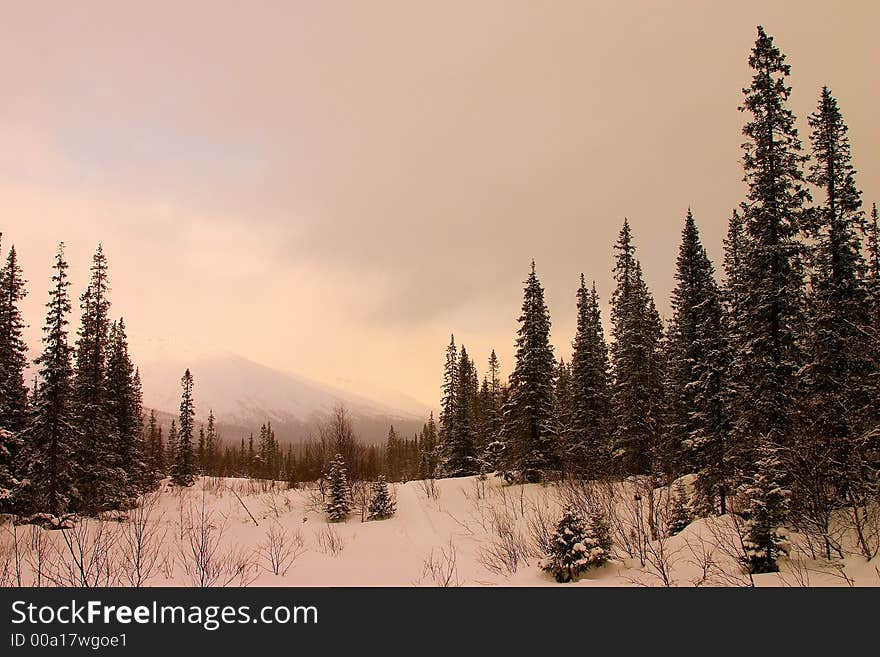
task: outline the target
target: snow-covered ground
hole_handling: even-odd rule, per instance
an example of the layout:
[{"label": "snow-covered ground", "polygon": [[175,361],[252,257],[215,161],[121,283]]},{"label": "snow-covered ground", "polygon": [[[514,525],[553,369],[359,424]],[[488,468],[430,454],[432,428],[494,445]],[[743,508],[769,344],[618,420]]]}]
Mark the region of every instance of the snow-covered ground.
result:
[{"label": "snow-covered ground", "polygon": [[[592,490],[592,503],[613,507],[614,559],[570,584],[559,584],[538,568],[540,539],[554,526],[564,501],[584,500],[585,488],[548,485],[508,485],[494,476],[483,481],[473,477],[393,485],[398,511],[391,519],[364,522],[356,509],[345,523],[327,524],[317,489],[286,490],[284,486],[241,479],[199,479],[194,487],[182,490],[167,486],[124,519],[106,521],[87,520],[64,532],[8,523],[0,526],[0,579],[5,584],[130,585],[140,580],[143,585],[381,586],[506,585],[521,586],[748,585],[752,582],[736,563],[738,540],[729,518],[699,519],[674,536],[662,538],[664,490],[654,492],[654,521],[661,526],[661,538],[650,540],[647,498],[634,496],[631,484]],[[880,559],[860,556],[848,532],[841,530],[846,559],[811,559],[806,537],[792,532],[792,556],[781,560],[781,572],[754,576],[755,586],[880,586]]]}]

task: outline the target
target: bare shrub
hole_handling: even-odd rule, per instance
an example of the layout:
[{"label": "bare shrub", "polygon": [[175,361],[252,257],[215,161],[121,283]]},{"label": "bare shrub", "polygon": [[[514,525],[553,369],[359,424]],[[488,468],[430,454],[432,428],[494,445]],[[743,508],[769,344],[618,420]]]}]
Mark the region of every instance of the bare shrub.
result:
[{"label": "bare shrub", "polygon": [[90,588],[116,586],[120,581],[120,565],[115,558],[116,554],[114,548],[119,538],[119,529],[117,523],[109,523],[99,519],[90,521],[83,521],[70,528],[60,529],[61,540],[55,542],[56,553],[51,572],[43,573],[53,584],[61,586]]},{"label": "bare shrub", "polygon": [[489,571],[502,576],[509,576],[515,573],[520,566],[528,566],[530,558],[538,556],[527,537],[518,529],[516,517],[508,506],[493,507],[489,509],[491,535],[487,542],[479,548],[477,554],[479,562]]},{"label": "bare shrub", "polygon": [[710,542],[703,540],[701,536],[695,538],[690,536],[685,538],[685,545],[690,555],[688,562],[699,569],[699,575],[690,581],[696,587],[709,586],[715,584],[714,575],[719,567],[716,558],[717,546]]},{"label": "bare shrub", "polygon": [[439,487],[437,487],[435,479],[431,478],[420,480],[420,486],[427,499],[438,499],[440,495]]},{"label": "bare shrub", "polygon": [[461,586],[456,560],[456,550],[454,544],[451,539],[449,544],[436,551],[434,547],[424,561],[421,577],[415,583],[420,584],[426,580],[439,587],[457,587]]},{"label": "bare shrub", "polygon": [[122,564],[122,578],[126,585],[133,587],[141,587],[150,579],[159,566],[161,549],[167,534],[167,528],[162,525],[164,513],[157,514],[160,496],[157,491],[141,496],[138,505],[130,512],[128,523],[123,526],[119,542]]},{"label": "bare shrub", "polygon": [[32,586],[41,587],[45,585],[47,570],[52,564],[52,556],[54,545],[49,533],[38,526],[30,525],[29,530],[28,542],[25,559],[28,565],[32,579]]},{"label": "bare shrub", "polygon": [[353,506],[353,511],[360,514],[361,522],[366,522],[369,512],[369,504],[371,497],[371,483],[363,480],[361,480],[351,482],[350,487]]},{"label": "bare shrub", "polygon": [[274,574],[284,576],[296,560],[305,551],[304,539],[300,530],[292,533],[279,525],[270,525],[265,538],[263,542],[259,544],[257,550],[260,560],[260,564],[265,570]]},{"label": "bare shrub", "polygon": [[327,523],[322,529],[316,531],[315,536],[318,550],[323,553],[334,557],[341,553],[345,547],[345,541],[341,535],[331,524]]},{"label": "bare shrub", "polygon": [[[728,564],[724,565],[719,564],[714,574],[719,583],[726,586],[751,587],[755,586],[754,578],[750,570],[744,566],[749,557],[749,553],[744,543],[744,530],[740,518],[734,511],[725,516],[707,519],[706,526],[718,551],[727,558]],[[731,500],[731,509],[734,501]]]},{"label": "bare shrub", "polygon": [[326,502],[327,486],[325,479],[319,479],[307,488],[306,502],[305,507],[307,511],[311,511],[315,513],[323,514]]},{"label": "bare shrub", "polygon": [[880,499],[868,500],[858,500],[850,494],[848,502],[845,526],[853,531],[856,536],[856,544],[859,551],[866,560],[870,560],[880,554]]},{"label": "bare shrub", "polygon": [[195,587],[227,586],[235,582],[242,587],[246,585],[255,578],[256,565],[251,557],[242,551],[234,548],[223,549],[223,539],[228,526],[228,517],[216,514],[208,510],[203,492],[201,505],[194,510],[192,505],[181,514],[177,552],[178,562],[186,576],[188,584]]},{"label": "bare shrub", "polygon": [[548,504],[544,501],[533,503],[527,522],[528,529],[531,539],[531,552],[536,555],[544,555],[550,553],[552,546],[552,535],[555,530],[556,522]]}]

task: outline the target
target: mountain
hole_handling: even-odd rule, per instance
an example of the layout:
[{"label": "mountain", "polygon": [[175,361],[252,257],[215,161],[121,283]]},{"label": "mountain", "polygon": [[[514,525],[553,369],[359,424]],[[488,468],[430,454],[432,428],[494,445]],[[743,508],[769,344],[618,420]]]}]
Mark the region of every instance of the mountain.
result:
[{"label": "mountain", "polygon": [[224,439],[236,441],[250,432],[257,432],[263,423],[270,421],[280,442],[300,442],[317,435],[319,424],[326,421],[336,405],[342,402],[350,415],[355,431],[364,443],[378,443],[386,439],[391,424],[399,434],[410,435],[421,428],[429,411],[418,402],[397,394],[394,406],[329,386],[306,378],[276,370],[239,356],[227,355],[188,360],[157,360],[140,363],[145,407],[169,414],[175,414],[180,401],[180,378],[188,367],[195,379],[194,394],[198,417],[203,420],[212,409]]}]

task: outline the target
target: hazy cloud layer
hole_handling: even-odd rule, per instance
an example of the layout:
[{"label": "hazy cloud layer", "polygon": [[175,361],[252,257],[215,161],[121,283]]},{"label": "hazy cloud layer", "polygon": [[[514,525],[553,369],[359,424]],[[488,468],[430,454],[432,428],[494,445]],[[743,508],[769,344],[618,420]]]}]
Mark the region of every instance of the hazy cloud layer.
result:
[{"label": "hazy cloud layer", "polygon": [[31,285],[27,308],[37,338],[55,242],[67,240],[78,295],[94,243],[102,239],[110,259],[115,313],[125,315],[138,356],[229,351],[369,394],[372,382],[436,403],[442,353],[451,330],[483,361],[493,345],[509,367],[523,280],[532,257],[548,290],[557,351],[567,356],[573,331],[574,293],[580,271],[597,280],[604,301],[610,295],[611,246],[624,216],[630,217],[647,277],[665,312],[681,223],[691,205],[712,256],[718,258],[727,216],[744,194],[740,168],[741,88],[750,81],[746,55],[762,22],[789,58],[802,138],[822,84],[832,87],[850,126],[859,183],[869,201],[880,196],[880,130],[877,119],[880,8],[873,2],[649,3],[530,2],[399,2],[281,3],[142,3],[137,11],[120,3],[4,3],[0,28],[0,219],[5,245],[16,242]]}]

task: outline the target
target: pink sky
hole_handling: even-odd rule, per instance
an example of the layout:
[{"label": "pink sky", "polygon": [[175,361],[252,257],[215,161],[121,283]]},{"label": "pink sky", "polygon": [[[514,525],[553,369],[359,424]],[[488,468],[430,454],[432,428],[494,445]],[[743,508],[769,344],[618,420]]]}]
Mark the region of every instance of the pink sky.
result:
[{"label": "pink sky", "polygon": [[523,280],[533,257],[547,290],[557,354],[568,356],[574,328],[574,295],[580,273],[596,279],[603,301],[611,295],[611,246],[624,216],[629,216],[645,271],[662,312],[666,312],[680,227],[690,204],[716,262],[727,218],[744,193],[740,167],[741,88],[750,82],[747,58],[759,22],[772,34],[792,65],[793,107],[806,145],[806,115],[814,109],[821,85],[829,84],[847,118],[864,201],[880,200],[880,128],[877,118],[880,83],[880,6],[875,2],[602,3],[553,1],[260,3],[144,2],[138,11],[114,2],[1,2],[0,8],[0,222],[5,246],[15,242],[30,283],[26,309],[33,340],[38,340],[55,243],[66,240],[78,297],[92,250],[102,240],[110,261],[115,315],[125,315],[137,359],[230,352],[368,394],[379,387],[401,390],[432,405],[438,400],[443,350],[452,330],[482,366],[493,346],[509,371]]}]

